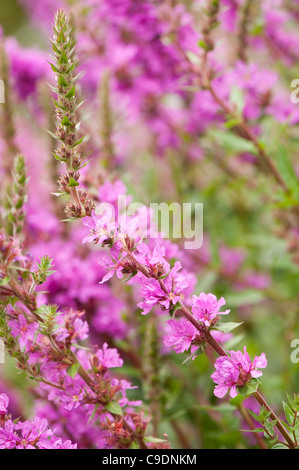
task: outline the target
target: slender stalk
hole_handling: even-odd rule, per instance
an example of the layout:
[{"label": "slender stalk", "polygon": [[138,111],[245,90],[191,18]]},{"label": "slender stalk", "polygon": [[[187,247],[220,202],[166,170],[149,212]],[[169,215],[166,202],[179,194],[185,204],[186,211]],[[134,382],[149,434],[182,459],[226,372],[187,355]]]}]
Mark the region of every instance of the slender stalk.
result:
[{"label": "slender stalk", "polygon": [[[223,349],[221,345],[213,338],[210,332],[207,328],[202,326],[194,317],[187,307],[181,302],[181,306],[178,310],[187,320],[191,322],[194,327],[199,331],[200,335],[204,337],[204,339],[213,349],[219,356],[228,356],[227,352]],[[267,410],[271,412],[271,418],[277,421],[276,426],[283,436],[288,444],[292,449],[297,447],[295,442],[291,438],[281,422],[274,412],[270,406],[258,391],[252,394],[260,405],[264,406]],[[134,267],[143,272],[145,272],[146,277],[152,277],[146,269],[146,268],[139,263],[136,259],[133,254],[129,252],[127,248],[124,247],[124,251],[128,253],[129,258],[134,262]],[[164,284],[163,280],[159,279],[159,283],[165,294],[169,295],[170,293]]]}]

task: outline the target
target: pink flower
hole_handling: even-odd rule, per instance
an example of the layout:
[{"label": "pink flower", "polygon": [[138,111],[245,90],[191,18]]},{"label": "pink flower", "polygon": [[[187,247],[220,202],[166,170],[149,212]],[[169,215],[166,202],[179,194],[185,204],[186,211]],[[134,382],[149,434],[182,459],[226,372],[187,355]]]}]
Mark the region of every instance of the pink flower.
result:
[{"label": "pink flower", "polygon": [[81,384],[78,379],[74,378],[74,379],[67,375],[64,381],[64,385],[66,389],[66,393],[61,393],[59,390],[56,396],[59,396],[61,400],[65,405],[65,410],[71,411],[77,408],[81,405],[82,401],[84,398],[84,390]]},{"label": "pink flower", "polygon": [[230,396],[233,398],[237,396],[237,388],[241,387],[248,383],[252,377],[256,378],[261,376],[262,372],[256,369],[261,368],[265,368],[267,365],[267,360],[263,352],[260,356],[256,356],[252,363],[251,360],[244,346],[244,352],[238,351],[229,351],[230,356],[222,356],[218,358],[215,363],[215,368],[216,370],[211,376],[216,385],[213,394],[219,398],[223,398],[230,389]]},{"label": "pink flower", "polygon": [[219,312],[220,308],[226,303],[222,296],[218,302],[216,296],[210,293],[206,294],[202,292],[199,296],[193,295],[192,300],[193,300],[192,307],[192,311],[196,319],[204,324],[205,326],[210,327],[212,323],[214,324],[216,323],[215,319],[216,319],[218,315],[224,315],[228,314],[231,310],[227,310],[223,312]]},{"label": "pink flower", "polygon": [[188,287],[188,283],[185,276],[177,272],[181,269],[181,264],[177,261],[169,273],[167,277],[163,280],[166,291],[162,288],[158,280],[151,278],[141,278],[141,288],[140,293],[143,299],[137,306],[143,310],[142,314],[144,315],[150,312],[155,305],[159,305],[168,310],[182,300],[182,291]]},{"label": "pink flower", "polygon": [[39,327],[38,323],[34,322],[35,323],[28,323],[24,315],[20,314],[18,317],[18,321],[13,320],[8,322],[8,324],[11,329],[11,333],[13,337],[19,337],[19,343],[21,349],[26,351],[28,347],[28,343],[34,341],[35,335]]},{"label": "pink flower", "polygon": [[108,272],[105,274],[99,284],[102,284],[106,282],[113,277],[114,273],[116,273],[117,277],[120,279],[124,278],[123,277],[123,270],[125,266],[126,255],[122,254],[120,258],[117,260],[106,258],[102,260],[101,264],[104,264]]},{"label": "pink flower", "polygon": [[137,247],[138,254],[137,258],[140,262],[148,267],[151,274],[158,277],[166,274],[170,270],[170,266],[168,262],[164,259],[165,253],[165,247],[157,244],[151,253],[149,246],[144,243],[139,243]]},{"label": "pink flower", "polygon": [[4,394],[0,394],[0,414],[6,414],[7,412],[7,408],[9,403],[9,399],[7,395],[3,393]]},{"label": "pink flower", "polygon": [[91,217],[85,217],[82,221],[83,225],[89,228],[91,232],[88,236],[83,239],[82,243],[97,241],[97,243],[101,244],[106,241],[115,238],[115,234],[117,227],[116,221],[113,221],[113,213],[111,206],[107,206],[103,215],[96,215],[93,210]]},{"label": "pink flower", "polygon": [[[176,353],[181,353],[188,350],[191,347],[192,343],[199,334],[198,330],[188,321],[184,318],[180,318],[182,319],[176,320],[172,319],[167,322],[168,328],[168,332],[164,338],[164,342],[165,346],[169,347],[174,349]],[[200,346],[195,344],[191,349],[191,354]]]},{"label": "pink flower", "polygon": [[27,421],[23,423],[19,422],[15,425],[15,430],[21,430],[22,438],[19,442],[16,448],[21,449],[35,449],[34,444],[35,446],[36,441],[46,441],[53,433],[48,427],[48,423],[47,419],[41,419],[37,417],[31,422]]},{"label": "pink flower", "polygon": [[120,357],[118,352],[117,349],[113,348],[108,348],[108,347],[107,343],[104,343],[102,349],[99,350],[96,355],[101,365],[106,368],[122,367],[123,363],[123,361]]},{"label": "pink flower", "polygon": [[15,434],[14,431],[14,426],[13,422],[10,420],[6,422],[5,421],[4,427],[0,428],[0,449],[11,449],[16,447],[16,444],[19,439],[18,438]]}]

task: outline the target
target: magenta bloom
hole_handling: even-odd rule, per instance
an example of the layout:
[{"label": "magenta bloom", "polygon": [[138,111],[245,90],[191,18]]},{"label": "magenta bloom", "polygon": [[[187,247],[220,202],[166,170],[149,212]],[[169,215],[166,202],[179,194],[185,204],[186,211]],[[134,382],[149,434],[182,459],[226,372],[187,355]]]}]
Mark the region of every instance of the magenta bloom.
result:
[{"label": "magenta bloom", "polygon": [[23,422],[18,422],[15,427],[16,430],[21,430],[22,439],[15,448],[22,449],[34,449],[34,442],[39,441],[47,440],[53,433],[48,427],[48,423],[47,419],[41,419],[36,416],[32,422],[28,421]]},{"label": "magenta bloom", "polygon": [[7,395],[3,393],[4,394],[0,394],[0,414],[6,414],[7,412],[7,408],[9,403],[9,399]]},{"label": "magenta bloom", "polygon": [[195,317],[198,321],[202,323],[209,328],[218,315],[224,315],[228,314],[231,310],[227,310],[223,312],[219,312],[220,308],[226,303],[222,296],[218,302],[216,296],[210,293],[206,294],[202,292],[199,296],[193,295],[192,300],[193,300],[192,305],[192,311]]},{"label": "magenta bloom", "polygon": [[0,449],[11,449],[16,447],[16,443],[18,442],[18,438],[14,432],[15,427],[12,421],[10,420],[6,422],[5,422],[4,426],[0,429]]},{"label": "magenta bloom", "polygon": [[140,294],[143,300],[136,305],[143,310],[142,314],[144,315],[150,312],[155,305],[159,305],[168,310],[182,300],[182,292],[188,285],[186,278],[183,274],[177,273],[181,268],[181,264],[177,261],[164,280],[164,287],[168,290],[168,294],[164,291],[158,281],[153,278],[141,278],[141,285]]},{"label": "magenta bloom", "polygon": [[34,322],[35,323],[28,323],[24,315],[20,314],[18,317],[18,321],[13,320],[8,322],[8,324],[11,329],[11,333],[13,337],[19,337],[19,342],[21,350],[25,349],[26,351],[29,342],[33,342],[35,338],[35,335],[39,327],[38,323]]},{"label": "magenta bloom", "polygon": [[82,221],[83,225],[89,228],[91,233],[83,239],[82,243],[97,241],[100,245],[104,242],[109,239],[114,239],[117,225],[113,218],[112,208],[107,206],[103,215],[98,215],[92,210],[92,217],[85,217]]},{"label": "magenta bloom", "polygon": [[[191,346],[193,341],[199,333],[197,329],[188,321],[184,318],[177,320],[172,319],[167,322],[168,328],[168,332],[164,338],[164,342],[165,346],[170,347],[174,349],[176,353],[181,353],[188,350]],[[193,345],[191,349],[191,353],[198,349],[198,345]]]},{"label": "magenta bloom", "polygon": [[122,367],[123,363],[123,361],[120,357],[118,352],[117,349],[113,348],[108,348],[107,342],[106,344],[105,342],[102,348],[102,349],[97,352],[97,357],[99,361],[102,366],[107,368]]},{"label": "magenta bloom", "polygon": [[252,363],[251,360],[244,346],[244,352],[238,351],[229,351],[230,356],[222,356],[218,358],[215,363],[215,368],[216,370],[211,376],[216,385],[213,394],[219,398],[223,398],[230,389],[230,396],[233,398],[237,396],[237,388],[243,386],[250,381],[252,377],[256,378],[261,376],[262,372],[256,369],[261,368],[265,368],[267,365],[267,360],[264,352],[260,356],[256,356]]}]

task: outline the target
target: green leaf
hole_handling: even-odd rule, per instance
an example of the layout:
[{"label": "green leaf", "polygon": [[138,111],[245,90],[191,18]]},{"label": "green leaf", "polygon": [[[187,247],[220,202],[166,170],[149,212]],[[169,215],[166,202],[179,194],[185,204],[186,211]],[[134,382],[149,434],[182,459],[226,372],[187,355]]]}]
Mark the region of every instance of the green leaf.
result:
[{"label": "green leaf", "polygon": [[60,56],[58,63],[61,64],[67,64],[68,62],[68,58],[65,52],[63,51],[61,55]]},{"label": "green leaf", "polygon": [[54,66],[55,65],[50,62],[48,62],[50,65],[52,69],[55,73],[60,74],[60,71]]},{"label": "green leaf", "polygon": [[283,407],[285,415],[287,422],[291,425],[293,425],[294,419],[294,414],[289,406],[283,401]]},{"label": "green leaf", "polygon": [[69,181],[68,187],[74,187],[79,186],[79,182],[78,182],[73,178],[71,177]]},{"label": "green leaf", "polygon": [[202,347],[199,346],[199,348],[191,354],[183,361],[181,365],[183,365],[187,362],[194,358],[196,356],[203,354],[203,351]]},{"label": "green leaf", "polygon": [[90,422],[94,419],[96,412],[100,405],[98,404],[97,403],[94,407],[93,411],[88,421],[88,424],[90,424]]},{"label": "green leaf", "polygon": [[68,74],[75,69],[75,65],[77,64],[73,63],[66,71],[65,73]]},{"label": "green leaf", "polygon": [[286,150],[283,146],[279,145],[276,155],[276,160],[279,172],[286,184],[293,194],[295,196],[299,199],[299,181],[297,177],[293,167],[287,154]]},{"label": "green leaf", "polygon": [[259,413],[259,421],[265,422],[270,416],[271,415],[271,411],[267,410],[264,406],[262,406]]},{"label": "green leaf", "polygon": [[228,151],[241,153],[244,152],[248,152],[253,154],[257,154],[257,150],[255,146],[252,142],[242,138],[236,135],[229,131],[214,130],[214,129],[209,132],[210,136],[217,140],[219,144],[228,150]]},{"label": "green leaf", "polygon": [[227,128],[231,128],[236,126],[240,124],[241,120],[240,118],[230,118],[232,119],[228,119],[225,123],[225,125]]},{"label": "green leaf", "polygon": [[133,441],[130,446],[130,449],[139,449],[140,448],[138,443],[134,441]]},{"label": "green leaf", "polygon": [[111,413],[117,415],[123,415],[122,409],[119,403],[114,401],[110,402],[104,407]]},{"label": "green leaf", "polygon": [[200,39],[202,40],[199,40],[198,44],[199,46],[200,47],[206,51],[210,50],[209,49],[209,48],[204,40]]},{"label": "green leaf", "polygon": [[232,412],[237,410],[237,406],[230,403],[223,403],[225,404],[215,405],[195,405],[191,408],[193,409],[206,410],[214,410],[220,412]]},{"label": "green leaf", "polygon": [[55,106],[56,107],[63,110],[64,111],[66,111],[66,107],[62,105],[56,100],[53,98],[52,99],[52,100]]},{"label": "green leaf", "polygon": [[70,99],[74,97],[75,95],[75,86],[73,86],[65,96],[66,96],[66,98]]},{"label": "green leaf", "polygon": [[79,369],[80,365],[79,363],[74,363],[76,364],[72,364],[67,370],[68,375],[72,377],[73,379],[77,373]]},{"label": "green leaf", "polygon": [[54,139],[59,140],[59,137],[55,134],[48,130],[46,130]]},{"label": "green leaf", "polygon": [[82,137],[76,142],[70,147],[73,148],[80,144],[84,141],[85,137],[84,135],[83,137]]},{"label": "green leaf", "polygon": [[3,286],[8,284],[10,280],[10,278],[11,277],[7,276],[1,279],[0,280],[0,285]]},{"label": "green leaf", "polygon": [[260,422],[260,417],[253,412],[252,410],[248,409],[249,414],[253,417],[255,421]]},{"label": "green leaf", "polygon": [[237,86],[232,86],[229,100],[231,105],[235,108],[238,115],[242,115],[245,103],[244,96],[242,89]]},{"label": "green leaf", "polygon": [[62,162],[67,161],[55,153],[53,153],[54,158],[59,161]]},{"label": "green leaf", "polygon": [[67,87],[69,86],[68,82],[67,82],[62,74],[61,73],[58,80],[58,84],[63,87]]},{"label": "green leaf", "polygon": [[247,396],[251,395],[256,392],[260,383],[256,378],[252,378],[245,386],[238,388],[239,393],[243,396]]},{"label": "green leaf", "polygon": [[264,428],[257,428],[253,430],[245,429],[240,429],[240,431],[245,432],[255,433],[259,433],[264,432]]},{"label": "green leaf", "polygon": [[67,126],[68,127],[72,125],[72,124],[68,117],[66,116],[64,116],[61,122],[61,123],[63,126]]},{"label": "green leaf", "polygon": [[220,323],[218,322],[215,327],[214,329],[215,329],[224,333],[227,333],[234,330],[234,329],[243,324],[243,322],[239,323],[233,322]]},{"label": "green leaf", "polygon": [[158,443],[164,443],[167,442],[163,439],[154,437],[155,436],[145,436],[144,439],[145,442]]}]

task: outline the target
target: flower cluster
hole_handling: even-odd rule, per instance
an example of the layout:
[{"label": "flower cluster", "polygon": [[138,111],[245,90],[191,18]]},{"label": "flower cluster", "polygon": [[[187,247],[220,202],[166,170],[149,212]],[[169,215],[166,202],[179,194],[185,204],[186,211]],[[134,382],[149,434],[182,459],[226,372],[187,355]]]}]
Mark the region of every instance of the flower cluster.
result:
[{"label": "flower cluster", "polygon": [[47,419],[41,419],[37,417],[32,421],[21,422],[20,420],[12,421],[8,412],[9,399],[6,394],[0,394],[0,449],[76,449],[78,444],[74,444],[69,440],[64,441],[55,435],[53,431],[49,428]]},{"label": "flower cluster", "polygon": [[211,376],[211,377],[216,385],[214,393],[218,398],[223,398],[229,390],[230,392],[230,396],[233,398],[237,396],[237,389],[244,386],[253,378],[260,377],[263,373],[257,369],[267,367],[267,360],[263,352],[260,357],[256,355],[252,363],[245,347],[243,353],[240,351],[228,351],[229,356],[223,356],[216,359],[215,366],[216,371]]}]

